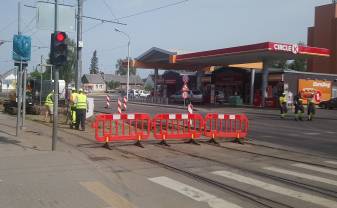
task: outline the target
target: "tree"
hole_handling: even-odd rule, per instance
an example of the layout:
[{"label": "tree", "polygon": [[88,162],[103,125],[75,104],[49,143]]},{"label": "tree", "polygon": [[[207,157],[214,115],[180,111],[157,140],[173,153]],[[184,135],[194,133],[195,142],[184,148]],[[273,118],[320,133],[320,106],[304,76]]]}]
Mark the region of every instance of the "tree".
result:
[{"label": "tree", "polygon": [[272,65],[272,67],[276,68],[287,69],[288,67],[288,65],[287,60],[276,60],[278,61],[274,61]]},{"label": "tree", "polygon": [[[306,58],[302,57],[298,57],[296,58],[289,64],[289,68],[293,70],[300,71],[306,71],[307,69],[307,62]],[[304,42],[299,42],[298,44],[299,46],[303,46],[305,45]]]},{"label": "tree", "polygon": [[[115,72],[117,76],[118,75],[127,75],[127,66],[126,66],[123,64],[124,60],[122,59],[118,59],[117,62],[116,67],[117,71]],[[135,68],[130,65],[130,75],[136,75],[136,68]]]},{"label": "tree", "polygon": [[90,70],[90,74],[98,74],[99,72],[98,65],[98,61],[97,52],[98,51],[94,50],[93,55],[91,59]]},{"label": "tree", "polygon": [[111,80],[111,81],[106,83],[109,90],[110,89],[115,89],[119,87],[120,86],[120,82]]}]

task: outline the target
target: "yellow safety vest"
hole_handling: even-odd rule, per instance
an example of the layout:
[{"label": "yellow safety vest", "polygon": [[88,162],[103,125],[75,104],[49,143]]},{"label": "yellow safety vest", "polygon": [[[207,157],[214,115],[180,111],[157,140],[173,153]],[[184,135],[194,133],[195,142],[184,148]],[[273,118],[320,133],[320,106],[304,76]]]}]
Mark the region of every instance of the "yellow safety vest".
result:
[{"label": "yellow safety vest", "polygon": [[76,98],[79,94],[75,92],[73,93],[72,93],[70,97],[70,101],[72,106],[75,106],[75,102]]},{"label": "yellow safety vest", "polygon": [[287,103],[287,100],[285,96],[283,97],[282,95],[279,99],[280,104]]},{"label": "yellow safety vest", "polygon": [[76,105],[75,105],[77,109],[87,109],[87,96],[84,94],[78,94],[77,96],[77,100]]},{"label": "yellow safety vest", "polygon": [[53,101],[52,98],[53,94],[51,93],[50,92],[46,98],[45,105],[53,105]]}]

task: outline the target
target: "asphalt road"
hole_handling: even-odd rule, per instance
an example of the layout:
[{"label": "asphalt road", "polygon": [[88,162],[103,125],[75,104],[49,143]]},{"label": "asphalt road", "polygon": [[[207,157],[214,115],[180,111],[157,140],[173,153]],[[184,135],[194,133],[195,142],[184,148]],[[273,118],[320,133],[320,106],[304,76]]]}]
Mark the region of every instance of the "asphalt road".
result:
[{"label": "asphalt road", "polygon": [[[234,113],[246,113],[250,120],[250,140],[244,145],[222,141],[219,146],[208,144],[205,140],[199,141],[201,145],[186,144],[181,141],[168,141],[171,147],[161,146],[154,141],[142,141],[145,148],[139,148],[131,142],[111,142],[112,149],[108,150],[95,141],[95,131],[88,126],[85,131],[75,131],[64,124],[60,124],[56,152],[49,152],[53,125],[41,122],[25,121],[26,129],[21,137],[10,136],[15,134],[15,120],[13,116],[0,114],[0,207],[21,208],[52,207],[69,208],[106,208],[110,207],[133,208],[170,208],[174,207],[197,208],[337,208],[337,156],[333,153],[334,139],[333,126],[336,122],[331,111],[320,111],[317,119],[312,122],[296,122],[291,119],[281,120],[275,115],[277,111],[269,110],[238,108],[199,108],[198,112],[202,114],[209,112]],[[152,115],[159,112],[184,112],[185,109],[129,104],[129,112],[146,112]],[[113,112],[112,109],[104,109],[104,99],[96,99],[96,110],[100,111]],[[319,135],[329,135],[325,137]]]},{"label": "asphalt road", "polygon": [[[294,114],[290,112],[285,119],[280,119],[278,110],[247,108],[214,107],[198,106],[196,108],[196,112],[202,114],[203,116],[209,112],[228,113],[245,113],[249,119],[249,138],[258,141],[300,149],[311,152],[316,152],[323,155],[337,156],[337,111],[333,110],[317,109],[317,114],[313,121],[294,121]],[[148,113],[152,116],[158,113],[181,113],[188,112],[184,109],[181,109],[181,105],[176,109],[174,105],[169,107],[163,106],[154,106],[150,104],[130,104],[128,106],[128,112],[139,112]],[[103,97],[95,97],[95,111],[110,113],[118,112],[116,102],[111,102],[110,109],[104,109],[105,101]]]}]

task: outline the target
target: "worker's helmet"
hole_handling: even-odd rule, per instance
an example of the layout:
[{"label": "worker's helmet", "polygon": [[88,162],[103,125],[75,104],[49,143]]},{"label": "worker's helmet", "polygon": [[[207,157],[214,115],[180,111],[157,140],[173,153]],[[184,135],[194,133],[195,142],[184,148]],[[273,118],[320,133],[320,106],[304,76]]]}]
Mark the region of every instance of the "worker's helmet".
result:
[{"label": "worker's helmet", "polygon": [[74,92],[77,90],[73,87],[72,89],[71,87],[71,91]]},{"label": "worker's helmet", "polygon": [[80,87],[79,92],[83,92],[83,89],[81,88]]},{"label": "worker's helmet", "polygon": [[284,93],[283,91],[282,95],[286,95],[285,91]]}]

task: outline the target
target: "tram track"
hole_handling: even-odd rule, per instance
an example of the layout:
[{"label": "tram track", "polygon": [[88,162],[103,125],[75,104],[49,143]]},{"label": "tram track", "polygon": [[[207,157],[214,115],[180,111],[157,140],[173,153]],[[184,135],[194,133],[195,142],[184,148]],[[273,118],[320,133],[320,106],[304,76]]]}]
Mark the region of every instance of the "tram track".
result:
[{"label": "tram track", "polygon": [[[223,191],[227,191],[233,193],[246,200],[247,199],[256,204],[268,208],[295,208],[295,207],[285,204],[282,202],[276,201],[263,196],[240,189],[233,186],[227,185],[218,181],[210,179],[201,175],[173,166],[152,158],[148,157],[129,151],[119,148],[121,147],[112,146],[112,149],[126,155],[130,155],[135,157],[142,161],[158,166],[171,171],[180,175],[183,175],[192,179],[199,182],[210,185],[218,189]],[[81,152],[91,158],[96,156],[87,151],[83,147],[79,147],[80,144],[73,144],[67,141],[61,137],[60,142],[73,147],[77,149]],[[61,132],[75,136],[87,142],[89,142],[93,145],[98,144],[92,140],[91,140],[84,136],[73,133],[60,129]]]},{"label": "tram track", "polygon": [[[211,179],[202,175],[194,173],[183,168],[180,168],[155,159],[152,157],[145,156],[122,148],[124,146],[120,146],[114,145],[112,149],[123,154],[133,156],[138,159],[145,162],[158,166],[176,173],[185,176],[202,183],[207,184],[216,188],[220,190],[230,192],[235,194],[239,197],[246,199],[260,206],[267,207],[292,208],[293,206],[276,200],[270,199],[266,197],[229,185],[223,183],[216,180]],[[280,177],[267,174],[256,173],[249,171],[257,176],[269,178],[282,183],[286,183],[295,186],[324,195],[328,196],[332,198],[337,198],[337,192],[319,187],[298,182]],[[299,162],[312,165],[317,165],[319,164],[305,162],[297,160],[290,160],[287,158],[278,157],[264,154],[247,151],[239,150],[232,148],[221,146],[215,145],[211,146],[223,148],[230,150],[249,153],[261,156],[268,157],[290,161],[295,162]],[[60,141],[77,149],[89,157],[93,158],[96,155],[87,151],[85,147],[81,147],[80,143],[73,144],[67,141],[62,137]],[[81,135],[68,131],[64,129],[60,129],[61,132],[75,136],[85,141],[91,143],[87,145],[94,145],[96,149],[98,143],[94,142],[93,140]],[[220,161],[209,158],[196,155],[182,151],[181,154],[183,154],[197,158],[205,160],[210,161],[230,167],[230,165]],[[153,143],[158,142],[155,140],[151,140],[145,143]],[[179,152],[181,150],[167,149],[171,151]],[[238,167],[231,167],[239,170],[241,170]],[[154,144],[155,147],[159,145]],[[246,169],[242,169],[242,170],[247,171]]]},{"label": "tram track", "polygon": [[277,176],[249,169],[243,168],[237,165],[235,165],[218,160],[211,158],[203,156],[180,150],[170,148],[170,147],[161,146],[159,145],[155,145],[158,147],[163,148],[170,151],[187,155],[191,157],[192,157],[216,163],[235,169],[239,170],[243,172],[248,172],[257,176],[264,177],[275,180],[279,182],[286,183],[290,185],[295,185],[308,190],[312,191],[335,198],[337,198],[337,191],[326,189],[316,186],[307,184],[293,180],[282,177]]}]

